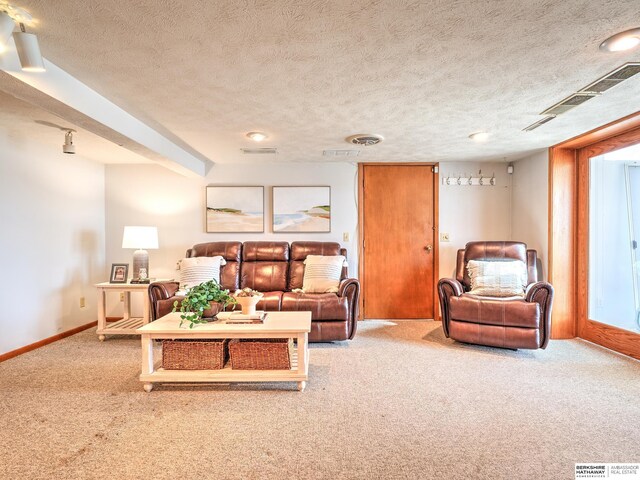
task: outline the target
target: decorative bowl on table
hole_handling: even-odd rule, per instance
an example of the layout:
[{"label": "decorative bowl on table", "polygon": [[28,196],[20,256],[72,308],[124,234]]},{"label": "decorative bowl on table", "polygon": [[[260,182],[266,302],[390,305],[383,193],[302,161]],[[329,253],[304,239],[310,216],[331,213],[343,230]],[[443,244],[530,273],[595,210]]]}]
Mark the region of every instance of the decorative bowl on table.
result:
[{"label": "decorative bowl on table", "polygon": [[256,314],[256,306],[263,296],[263,293],[257,291],[249,288],[245,288],[237,291],[233,295],[237,303],[241,306],[243,315],[252,315]]}]

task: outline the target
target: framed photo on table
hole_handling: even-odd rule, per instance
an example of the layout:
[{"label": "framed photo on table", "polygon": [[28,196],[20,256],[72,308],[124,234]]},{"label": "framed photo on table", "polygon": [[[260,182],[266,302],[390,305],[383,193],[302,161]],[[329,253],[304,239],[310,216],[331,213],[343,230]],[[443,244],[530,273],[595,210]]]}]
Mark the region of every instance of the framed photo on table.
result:
[{"label": "framed photo on table", "polygon": [[129,264],[112,264],[110,278],[109,283],[119,284],[122,283],[122,284],[127,283],[128,276],[128,272]]},{"label": "framed photo on table", "polygon": [[273,186],[273,232],[327,233],[331,231],[331,188],[327,186]]},{"label": "framed photo on table", "polygon": [[260,186],[206,186],[206,233],[259,233],[264,232],[264,187]]}]

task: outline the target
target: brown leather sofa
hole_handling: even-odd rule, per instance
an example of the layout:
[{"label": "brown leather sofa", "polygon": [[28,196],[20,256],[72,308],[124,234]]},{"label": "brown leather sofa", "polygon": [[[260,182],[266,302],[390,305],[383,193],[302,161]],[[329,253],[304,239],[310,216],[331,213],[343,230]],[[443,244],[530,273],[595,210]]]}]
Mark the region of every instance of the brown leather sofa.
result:
[{"label": "brown leather sofa", "polygon": [[[441,279],[438,284],[443,329],[446,336],[461,342],[513,349],[543,349],[547,346],[550,334],[553,288],[548,282],[538,281],[536,251],[527,249],[525,244],[520,242],[469,242],[464,249],[458,250],[456,274],[456,279]],[[470,260],[522,260],[527,266],[528,283],[524,297],[494,297],[478,296],[468,293],[471,285],[467,265]]]},{"label": "brown leather sofa", "polygon": [[[338,293],[300,293],[291,291],[303,287],[304,261],[308,255],[346,255],[346,251],[336,242],[294,242],[290,245],[286,242],[251,241],[242,243],[235,242],[210,242],[196,245],[185,253],[187,257],[210,256],[222,256],[228,262],[221,267],[220,282],[223,287],[233,292],[237,289],[247,287],[263,292],[264,296],[257,306],[257,310],[276,311],[312,311],[312,323],[309,342],[326,342],[352,339],[356,332],[360,286],[358,280],[347,277],[347,267],[343,268]],[[172,311],[174,301],[182,298],[175,295],[179,286],[178,282],[151,283],[149,290],[152,308],[152,319],[154,320]]]}]

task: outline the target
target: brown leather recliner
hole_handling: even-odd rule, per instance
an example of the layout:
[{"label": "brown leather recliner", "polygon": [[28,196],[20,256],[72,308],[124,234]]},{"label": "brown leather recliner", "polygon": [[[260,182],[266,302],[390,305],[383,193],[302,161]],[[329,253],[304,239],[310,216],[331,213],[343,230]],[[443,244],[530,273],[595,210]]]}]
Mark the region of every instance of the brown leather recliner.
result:
[{"label": "brown leather recliner", "polygon": [[[528,250],[523,242],[512,242],[488,241],[467,243],[465,249],[458,250],[457,258],[456,279],[441,279],[438,284],[438,291],[441,309],[443,330],[447,337],[461,342],[513,349],[543,349],[547,346],[550,335],[553,288],[548,282],[538,281],[537,268],[537,254],[535,250]],[[468,293],[471,285],[467,264],[471,260],[522,260],[527,266],[528,283],[524,297],[495,297],[479,296]]]},{"label": "brown leather recliner", "polygon": [[[226,261],[226,265],[222,266],[220,272],[220,282],[223,287],[233,292],[237,289],[247,287],[263,292],[264,296],[257,306],[257,310],[276,311],[311,311],[312,317],[311,331],[309,335],[309,342],[326,342],[353,339],[357,329],[358,305],[360,286],[357,279],[347,278],[347,267],[343,268],[338,293],[303,293],[297,290],[302,287],[304,272],[304,261],[308,255],[346,255],[346,250],[335,242],[294,242],[290,245],[286,242],[251,241],[242,243],[235,242],[211,242],[196,245],[185,253],[187,257],[210,256],[222,256]],[[150,285],[149,292],[151,301],[152,319],[154,320],[172,311],[174,301],[183,299],[175,295],[179,286],[178,282],[158,282]]]}]

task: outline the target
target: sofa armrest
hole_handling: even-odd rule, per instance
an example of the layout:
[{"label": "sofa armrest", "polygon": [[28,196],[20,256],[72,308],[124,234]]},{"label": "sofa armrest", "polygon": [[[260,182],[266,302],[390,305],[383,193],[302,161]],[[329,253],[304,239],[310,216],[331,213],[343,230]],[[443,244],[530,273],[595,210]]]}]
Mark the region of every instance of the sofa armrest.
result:
[{"label": "sofa armrest", "polygon": [[349,278],[347,279],[343,279],[340,283],[337,295],[340,297],[346,297],[349,305],[349,316],[348,320],[349,326],[349,340],[354,338],[357,328],[358,314],[359,304],[360,284],[357,279]]},{"label": "sofa armrest", "polygon": [[449,308],[449,304],[450,298],[460,296],[464,291],[462,285],[458,280],[449,278],[444,278],[439,280],[438,285],[438,293],[440,304],[443,330],[447,339],[449,336],[449,323],[450,319]]},{"label": "sofa armrest", "polygon": [[159,317],[158,313],[157,304],[159,300],[167,300],[174,296],[179,288],[179,282],[155,282],[150,284],[148,292],[149,294],[151,306],[151,321],[155,320]]},{"label": "sofa armrest", "polygon": [[535,302],[540,305],[540,309],[542,322],[541,327],[542,331],[541,348],[546,348],[550,337],[551,325],[551,317],[554,292],[553,286],[547,282],[541,281],[527,285],[525,293],[525,300],[528,302]]}]

